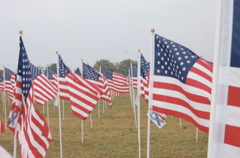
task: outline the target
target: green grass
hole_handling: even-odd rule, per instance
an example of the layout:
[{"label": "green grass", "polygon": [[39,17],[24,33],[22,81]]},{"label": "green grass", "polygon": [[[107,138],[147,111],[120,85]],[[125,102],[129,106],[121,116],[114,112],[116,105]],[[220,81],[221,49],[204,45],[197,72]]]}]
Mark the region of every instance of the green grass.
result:
[{"label": "green grass", "polygon": [[[68,158],[79,158],[77,157],[86,158],[127,158],[138,157],[138,134],[137,129],[135,126],[133,111],[130,101],[129,94],[121,94],[121,96],[114,98],[112,108],[105,108],[105,112],[103,114],[102,104],[101,100],[101,120],[98,119],[98,108],[96,106],[92,113],[93,128],[91,128],[89,118],[84,121],[84,141],[82,144],[81,129],[81,120],[72,115],[69,103],[65,100],[64,117],[62,121],[62,139],[63,157]],[[168,116],[165,120],[167,124],[160,130],[155,124],[151,123],[150,157],[157,158],[203,158],[207,157],[207,146],[208,136],[206,133],[199,131],[198,141],[195,140],[196,127],[187,121],[182,119],[182,128],[179,124],[179,118]],[[47,158],[60,158],[59,139],[58,108],[53,106],[51,101],[49,104],[49,117],[50,122],[49,124],[53,140],[46,155]],[[146,157],[147,143],[147,105],[142,98],[141,103],[141,157]],[[6,150],[12,154],[13,150],[13,134],[9,129],[4,133],[0,133],[0,143]],[[4,113],[1,105],[0,114],[0,120],[4,121]],[[38,105],[35,106],[43,113],[43,108]],[[44,115],[46,119],[46,106],[45,105]],[[10,108],[10,103],[7,107],[8,113]],[[19,150],[17,154],[19,158]]]}]

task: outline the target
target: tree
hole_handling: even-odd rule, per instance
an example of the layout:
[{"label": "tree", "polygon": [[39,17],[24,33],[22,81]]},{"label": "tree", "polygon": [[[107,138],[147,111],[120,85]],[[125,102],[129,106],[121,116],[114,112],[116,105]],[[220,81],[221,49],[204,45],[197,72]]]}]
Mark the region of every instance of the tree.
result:
[{"label": "tree", "polygon": [[118,67],[117,72],[118,73],[119,73],[126,76],[128,75],[131,64],[132,63],[133,64],[137,64],[137,61],[133,61],[130,59],[126,59],[122,61],[118,64],[117,65],[117,69]]},{"label": "tree", "polygon": [[98,60],[94,65],[94,69],[98,71],[99,71],[100,67],[103,68],[108,69],[115,72],[116,70],[116,65],[108,60],[104,59],[100,59],[102,60]]},{"label": "tree", "polygon": [[51,65],[49,66],[53,71],[57,73],[57,64],[55,63],[51,63],[53,64],[49,64]]}]

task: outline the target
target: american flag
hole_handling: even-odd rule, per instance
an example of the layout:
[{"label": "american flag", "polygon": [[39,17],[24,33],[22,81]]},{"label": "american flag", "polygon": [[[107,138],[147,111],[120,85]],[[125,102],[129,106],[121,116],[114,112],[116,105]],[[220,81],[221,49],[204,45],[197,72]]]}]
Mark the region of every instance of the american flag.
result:
[{"label": "american flag", "polygon": [[149,75],[150,67],[150,63],[148,62],[147,61],[141,53],[140,58],[140,91],[141,97],[145,98],[145,100],[148,104],[149,96]]},{"label": "american flag", "polygon": [[102,90],[103,93],[100,99],[110,102],[110,107],[111,105],[111,101],[112,103],[111,99],[108,85],[107,79],[101,74],[100,74],[92,67],[91,66],[84,63],[83,64],[83,78],[84,78],[97,85],[98,86],[100,90]]},{"label": "american flag", "polygon": [[63,61],[60,55],[58,55],[58,60],[59,72],[58,76],[59,86],[59,93],[60,99],[67,100],[69,101],[70,100],[69,97],[69,92],[68,87],[65,76],[68,74],[69,70],[68,68]]},{"label": "american flag", "polygon": [[52,83],[55,89],[58,90],[58,82],[57,73],[53,71],[55,70],[50,69],[52,68],[48,66],[47,66],[46,74],[45,74],[47,77]]},{"label": "american flag", "polygon": [[137,79],[138,75],[137,77],[137,72],[138,68],[136,64],[131,64],[131,68],[130,75],[129,74],[130,81],[129,81],[132,86],[133,84],[133,88],[137,89],[138,77]]},{"label": "american flag", "polygon": [[92,83],[80,76],[74,73],[67,69],[62,59],[59,54],[59,59],[61,59],[61,65],[63,66],[59,66],[59,74],[63,74],[64,73],[65,80],[66,80],[65,85],[68,91],[69,99],[71,105],[72,111],[73,114],[79,118],[85,120],[89,115],[91,113],[97,102],[100,98],[102,94],[102,92],[96,85]]},{"label": "american flag", "polygon": [[47,77],[43,74],[41,70],[32,64],[30,62],[30,67],[32,75],[33,85],[34,94],[34,98],[38,104],[43,106],[46,102],[51,100],[55,98],[57,94],[58,90],[57,89]]},{"label": "american flag", "polygon": [[7,93],[10,99],[12,100],[13,98],[15,86],[15,78],[16,74],[12,71],[9,69],[5,67],[4,70],[4,75],[5,79],[4,82],[5,86],[5,90]]},{"label": "american flag", "polygon": [[4,81],[3,77],[0,73],[0,91],[1,93],[4,89],[4,85],[3,81]]},{"label": "american flag", "polygon": [[18,138],[21,148],[21,157],[45,157],[47,151],[51,140],[51,136],[50,131],[46,122],[44,118],[38,110],[34,108],[33,101],[33,92],[31,71],[27,54],[21,36],[20,38],[20,46],[18,66],[17,74],[16,89],[14,96],[14,100],[12,106],[8,123],[8,127],[14,131],[16,128]]},{"label": "american flag", "polygon": [[108,81],[109,90],[110,89],[120,93],[128,93],[129,91],[128,82],[127,77],[120,74],[114,72],[110,70],[103,68],[101,68],[101,72],[103,75]]},{"label": "american flag", "polygon": [[175,116],[180,117],[189,121],[196,125],[199,129],[205,132],[208,132],[209,125],[210,109],[211,86],[212,84],[212,70],[213,64],[199,57],[190,50],[183,46],[160,36],[155,34],[154,54],[153,55],[154,59],[153,63],[154,74],[152,74],[150,78],[153,82],[152,93],[153,91],[152,100],[152,107],[153,111]]},{"label": "american flag", "polygon": [[240,153],[240,87],[240,79],[239,81],[240,73],[240,26],[239,28],[240,20],[240,1],[234,0],[235,1],[224,0],[222,4],[222,18],[220,37],[219,41],[220,45],[219,52],[214,58],[215,58],[214,62],[218,64],[214,68],[214,72],[218,72],[214,76],[213,94],[212,100],[211,123],[209,137],[209,145],[208,149],[213,152],[208,151],[208,157],[229,158],[235,157],[239,157]]}]

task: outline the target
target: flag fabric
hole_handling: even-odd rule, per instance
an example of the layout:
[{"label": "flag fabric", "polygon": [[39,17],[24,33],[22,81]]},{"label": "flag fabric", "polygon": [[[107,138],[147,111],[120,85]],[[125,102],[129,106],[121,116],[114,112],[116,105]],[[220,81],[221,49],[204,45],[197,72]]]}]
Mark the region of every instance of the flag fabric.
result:
[{"label": "flag fabric", "polygon": [[140,79],[139,77],[140,81],[140,96],[146,99],[145,100],[148,104],[149,96],[149,75],[150,67],[150,63],[148,62],[147,61],[141,53],[140,58]]},{"label": "flag fabric", "polygon": [[32,64],[30,62],[30,66],[32,77],[33,82],[34,98],[38,104],[43,106],[46,102],[51,100],[55,98],[58,92],[57,88],[53,85],[51,81],[43,74],[41,70],[40,70]]},{"label": "flag fabric", "polygon": [[4,85],[3,81],[4,81],[3,77],[0,73],[0,92],[4,91]]},{"label": "flag fabric", "polygon": [[45,74],[49,80],[50,80],[54,87],[54,89],[58,90],[58,80],[57,73],[48,66],[47,67],[46,74]]},{"label": "flag fabric", "polygon": [[215,157],[224,158],[235,157],[239,157],[240,153],[240,99],[240,79],[239,81],[240,73],[240,0],[222,0],[222,7],[221,22],[218,26],[220,31],[219,41],[220,50],[215,52],[214,59],[214,64],[217,63],[217,66],[214,65],[213,92],[212,96],[211,123],[209,137],[208,149],[212,151],[208,151],[208,157]]},{"label": "flag fabric", "polygon": [[4,158],[13,158],[13,156],[11,156],[9,152],[6,150],[0,145],[0,149],[1,157]]},{"label": "flag fabric", "polygon": [[84,63],[83,64],[83,78],[87,79],[88,80],[94,84],[96,84],[103,93],[100,99],[110,102],[110,107],[111,105],[111,98],[108,85],[107,79],[101,74],[100,74],[92,67],[91,66]]},{"label": "flag fabric", "polygon": [[101,72],[103,75],[108,81],[109,90],[110,89],[120,93],[128,93],[129,91],[128,81],[126,76],[119,74],[107,69],[103,68],[101,68]]},{"label": "flag fabric", "polygon": [[4,128],[5,128],[3,123],[0,119],[0,133],[4,133]]},{"label": "flag fabric", "polygon": [[67,100],[69,101],[70,100],[69,96],[69,92],[67,82],[65,76],[68,74],[69,70],[68,68],[63,61],[60,55],[58,55],[58,67],[59,65],[58,79],[59,85],[58,83],[59,89],[59,93],[60,99]]},{"label": "flag fabric", "polygon": [[5,67],[4,70],[4,78],[5,76],[4,82],[5,86],[5,90],[7,93],[10,99],[12,100],[13,98],[15,86],[15,78],[16,74],[12,71],[9,69]]},{"label": "flag fabric", "polygon": [[59,72],[64,72],[65,81],[65,85],[68,93],[69,99],[71,106],[73,115],[83,120],[87,119],[90,113],[91,113],[97,102],[100,98],[102,94],[102,91],[94,84],[80,76],[72,72],[68,69],[66,69],[66,67],[62,59],[59,54],[59,59],[61,59],[61,62],[62,66],[59,66]]},{"label": "flag fabric", "polygon": [[187,48],[181,45],[155,34],[154,37],[154,50],[153,57],[154,61],[152,61],[153,73],[150,77],[153,83],[152,92],[152,110],[159,113],[163,113],[167,115],[171,115],[183,118],[191,122],[204,132],[208,132],[209,127],[210,107],[211,88],[212,82],[212,70],[213,64],[199,57]]},{"label": "flag fabric", "polygon": [[149,118],[150,116],[150,118],[154,123],[157,127],[161,128],[167,123],[163,120],[166,118],[166,115],[154,112],[155,111],[149,111],[147,115]]},{"label": "flag fabric", "polygon": [[17,75],[16,85],[16,89],[14,94],[14,98],[11,111],[10,113],[10,117],[8,121],[8,126],[13,132],[17,129],[17,137],[20,144],[21,152],[21,157],[34,157],[38,158],[41,157],[45,157],[47,151],[50,143],[52,139],[50,131],[48,126],[44,118],[38,110],[34,107],[33,102],[33,97],[34,95],[32,83],[32,76],[28,58],[21,36],[20,37],[20,46],[18,66]]},{"label": "flag fabric", "polygon": [[129,77],[129,81],[132,86],[133,84],[133,88],[136,89],[137,89],[137,85],[138,81],[137,76],[137,70],[138,68],[136,64],[131,64],[131,68]]}]

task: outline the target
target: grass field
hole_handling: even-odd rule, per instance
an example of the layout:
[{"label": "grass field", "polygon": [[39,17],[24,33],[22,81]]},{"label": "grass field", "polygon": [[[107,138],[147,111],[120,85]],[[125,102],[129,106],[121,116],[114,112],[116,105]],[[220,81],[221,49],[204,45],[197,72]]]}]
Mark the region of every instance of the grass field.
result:
[{"label": "grass field", "polygon": [[[83,122],[84,125],[83,142],[82,144],[81,125],[81,120],[72,115],[70,106],[68,102],[64,101],[64,119],[62,119],[62,139],[63,157],[68,158],[129,158],[138,157],[138,135],[134,120],[133,109],[130,102],[129,94],[121,94],[121,96],[114,98],[112,108],[105,108],[103,113],[102,100],[101,103],[101,108],[100,119],[98,119],[98,107],[96,106],[92,113],[93,128],[91,128],[89,118]],[[175,117],[168,116],[165,120],[167,124],[161,129],[157,128],[155,124],[151,123],[150,157],[155,158],[203,158],[207,157],[207,148],[208,134],[200,131],[198,133],[198,141],[196,141],[196,127],[185,120],[182,120],[182,127],[180,127],[180,119]],[[51,101],[49,104],[49,124],[53,140],[46,155],[47,158],[60,158],[59,140],[58,108],[53,106]],[[141,157],[146,157],[147,141],[147,104],[141,99]],[[0,143],[8,152],[13,153],[13,134],[9,129],[4,133],[0,133]],[[42,112],[47,121],[46,106],[44,109],[38,105],[35,106]],[[0,120],[4,121],[4,114],[3,107],[0,105]],[[7,117],[10,109],[10,103],[7,106]],[[19,158],[19,150],[17,154]]]}]

